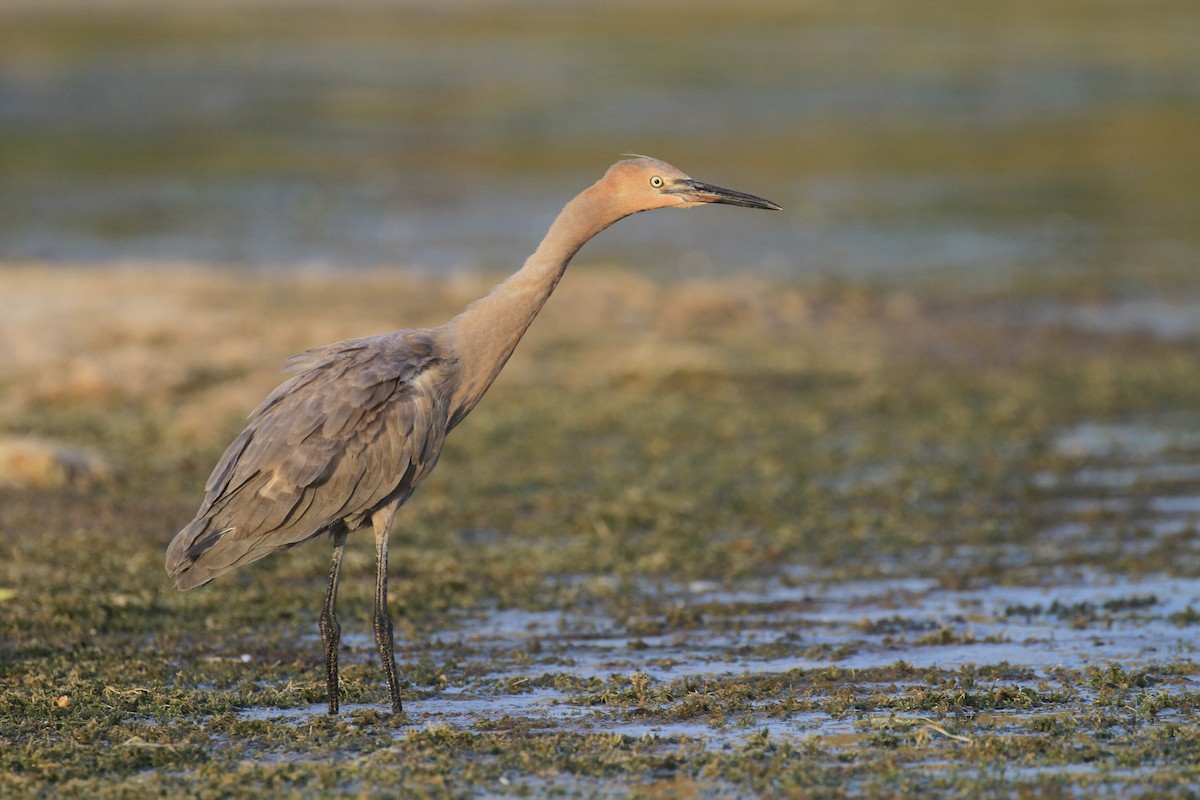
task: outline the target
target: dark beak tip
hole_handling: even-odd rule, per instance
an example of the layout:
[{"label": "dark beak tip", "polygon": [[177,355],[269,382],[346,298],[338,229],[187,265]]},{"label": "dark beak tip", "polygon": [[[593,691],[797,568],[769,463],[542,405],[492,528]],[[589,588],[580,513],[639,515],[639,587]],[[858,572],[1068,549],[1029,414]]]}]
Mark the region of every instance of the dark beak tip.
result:
[{"label": "dark beak tip", "polygon": [[690,183],[692,188],[701,193],[708,202],[768,210],[782,210],[781,206],[764,198],[746,193],[694,181]]},{"label": "dark beak tip", "polygon": [[749,208],[776,211],[783,211],[782,206],[769,200],[751,195],[745,195],[740,193],[734,197],[724,196],[717,196],[712,202]]}]

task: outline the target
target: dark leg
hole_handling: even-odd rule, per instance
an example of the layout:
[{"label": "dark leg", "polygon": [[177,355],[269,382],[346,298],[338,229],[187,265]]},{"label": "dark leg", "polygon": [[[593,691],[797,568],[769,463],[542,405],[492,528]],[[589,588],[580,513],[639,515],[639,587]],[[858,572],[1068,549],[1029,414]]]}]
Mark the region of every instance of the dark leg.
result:
[{"label": "dark leg", "polygon": [[329,714],[334,715],[338,714],[339,706],[338,651],[340,639],[340,626],[336,617],[335,610],[340,569],[348,529],[341,525],[334,532],[334,550],[331,563],[329,583],[320,620],[320,628],[324,650],[329,707]]},{"label": "dark leg", "polygon": [[388,687],[394,715],[402,713],[402,708],[397,679],[397,673],[394,654],[393,626],[389,616],[387,603],[388,541],[392,520],[397,506],[390,506],[377,511],[372,517],[376,540],[377,564],[377,575],[374,620],[374,632]]}]

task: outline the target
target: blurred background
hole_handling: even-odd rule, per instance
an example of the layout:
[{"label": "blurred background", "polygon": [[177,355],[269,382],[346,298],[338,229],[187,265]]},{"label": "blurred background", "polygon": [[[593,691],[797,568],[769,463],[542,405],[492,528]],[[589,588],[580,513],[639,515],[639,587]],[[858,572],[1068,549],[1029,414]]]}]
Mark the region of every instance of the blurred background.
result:
[{"label": "blurred background", "polygon": [[986,287],[1082,276],[1119,291],[1174,291],[1190,282],[1200,259],[1200,10],[1195,0],[963,3],[947,0],[583,2],[579,0],[96,0],[1,0],[0,5],[0,262],[209,263],[254,269],[358,269],[397,265],[434,273],[510,270],[530,252],[559,208],[624,152],[654,154],[707,181],[760,194],[784,204],[784,216],[746,213],[717,222],[703,211],[635,219],[588,247],[586,260],[618,262],[661,279],[746,272],[793,279],[816,277],[891,283],[948,280]]}]

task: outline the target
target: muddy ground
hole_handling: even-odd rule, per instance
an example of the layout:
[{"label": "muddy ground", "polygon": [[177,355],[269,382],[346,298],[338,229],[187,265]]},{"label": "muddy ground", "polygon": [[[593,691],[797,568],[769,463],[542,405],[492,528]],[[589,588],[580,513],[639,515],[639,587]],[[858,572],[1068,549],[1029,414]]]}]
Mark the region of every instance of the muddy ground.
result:
[{"label": "muddy ground", "polygon": [[825,282],[796,285],[737,279],[662,285],[614,268],[573,269],[484,403],[450,439],[439,469],[397,518],[390,582],[406,714],[391,718],[370,632],[374,552],[367,534],[350,538],[341,591],[343,715],[326,716],[317,620],[330,549],[324,538],[241,570],[193,593],[178,594],[162,569],[164,546],[196,509],[208,471],[292,353],[325,341],[444,320],[488,287],[487,279],[440,280],[401,274],[246,274],[198,267],[97,269],[6,267],[0,393],[5,439],[70,448],[94,461],[57,471],[8,462],[0,498],[0,795],[15,796],[395,796],[729,797],[765,794],[864,795],[1187,796],[1200,790],[1199,665],[1200,323],[1183,292],[1131,298],[1085,285],[977,291],[932,284],[901,291]]}]

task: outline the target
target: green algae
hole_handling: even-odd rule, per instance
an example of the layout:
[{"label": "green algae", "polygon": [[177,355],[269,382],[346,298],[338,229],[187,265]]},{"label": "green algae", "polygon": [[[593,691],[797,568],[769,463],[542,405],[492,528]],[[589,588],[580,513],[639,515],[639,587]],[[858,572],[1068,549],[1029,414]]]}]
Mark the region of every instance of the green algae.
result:
[{"label": "green algae", "polygon": [[[113,402],[11,383],[9,427],[27,434],[72,438],[115,454],[117,479],[91,490],[0,490],[0,788],[5,796],[236,795],[460,795],[673,796],[980,794],[1187,794],[1198,782],[1195,616],[1195,471],[1173,468],[1200,462],[1196,343],[1121,330],[1083,335],[1068,327],[1005,318],[1006,297],[944,296],[928,306],[909,297],[898,317],[894,293],[863,287],[762,287],[759,317],[729,317],[720,337],[702,320],[722,307],[699,287],[625,289],[633,306],[649,291],[665,303],[659,321],[606,336],[588,304],[614,276],[576,277],[475,416],[450,441],[441,469],[399,517],[392,557],[392,586],[406,715],[388,716],[369,626],[373,569],[369,542],[352,536],[343,571],[343,717],[326,717],[316,620],[328,553],[319,541],[274,557],[192,594],[175,593],[160,567],[164,543],[194,509],[205,471],[225,441],[184,436],[174,418],[212,388],[192,381],[147,386]],[[233,276],[212,275],[213,294],[252,313],[260,300]],[[654,366],[683,347],[704,348],[705,369],[662,373]],[[254,370],[230,370],[213,354],[209,371],[224,388],[254,379]],[[644,365],[614,355],[642,335],[660,343]],[[1098,469],[1135,472],[1140,478],[1095,483]],[[178,278],[147,273],[144,282],[167,292]],[[811,310],[803,319],[781,314],[802,296]],[[180,342],[152,339],[166,361]],[[383,302],[372,284],[359,302]]]}]

